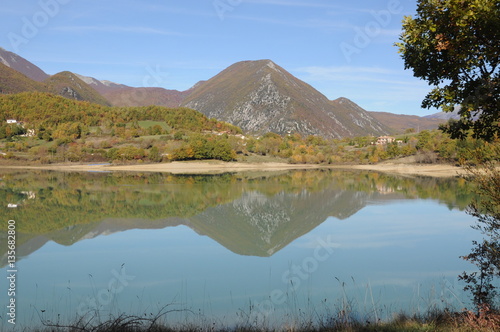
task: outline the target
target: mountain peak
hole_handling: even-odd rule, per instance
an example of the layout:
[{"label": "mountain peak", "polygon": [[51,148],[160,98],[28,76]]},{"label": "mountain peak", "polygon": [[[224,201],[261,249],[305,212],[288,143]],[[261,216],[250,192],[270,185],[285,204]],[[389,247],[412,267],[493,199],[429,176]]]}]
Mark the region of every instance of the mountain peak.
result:
[{"label": "mountain peak", "polygon": [[336,101],[341,104],[346,103],[352,103],[352,101],[345,97],[340,97],[335,100]]},{"label": "mountain peak", "polygon": [[209,117],[225,121],[240,127],[245,131],[256,134],[263,134],[270,131],[280,134],[297,133],[304,135],[318,135],[329,138],[338,138],[349,136],[372,134],[376,135],[388,133],[388,129],[372,117],[363,109],[347,103],[347,99],[342,102],[332,103],[322,94],[306,83],[298,79],[269,59],[252,61],[244,61],[233,64],[211,79],[194,89],[184,101],[182,105],[200,111]]},{"label": "mountain peak", "polygon": [[262,59],[258,60],[246,60],[234,63],[227,68],[228,69],[235,67],[241,67],[248,66],[256,68],[259,67],[269,67],[269,68],[278,70],[277,66],[278,67],[279,67],[276,63],[269,59]]}]

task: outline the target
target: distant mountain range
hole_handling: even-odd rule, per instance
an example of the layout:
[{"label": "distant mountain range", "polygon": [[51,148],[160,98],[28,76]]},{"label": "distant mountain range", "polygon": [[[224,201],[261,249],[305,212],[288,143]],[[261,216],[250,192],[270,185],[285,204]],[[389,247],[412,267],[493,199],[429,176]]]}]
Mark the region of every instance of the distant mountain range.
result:
[{"label": "distant mountain range", "polygon": [[305,135],[318,135],[328,138],[336,138],[371,135],[377,136],[404,132],[406,128],[425,129],[434,129],[447,120],[449,115],[439,113],[426,117],[412,116],[378,112],[368,112],[347,98],[339,98],[332,101],[308,84],[298,79],[270,60],[244,61],[232,65],[207,81],[200,82],[190,89],[185,91],[172,90],[156,87],[146,87],[138,88],[81,75],[65,71],[51,76],[29,61],[13,53],[0,48],[0,93],[17,93],[25,91],[37,91],[58,94],[71,99],[82,100],[109,106],[141,106],[156,105],[170,107],[182,106],[192,108],[210,117],[239,126],[246,132],[254,134],[273,132],[281,134],[298,133]]},{"label": "distant mountain range", "polygon": [[19,56],[0,48],[0,93],[18,93],[28,91],[34,91],[52,93],[60,95],[67,98],[95,103],[103,105],[112,105],[105,98],[89,85],[80,79],[77,75],[67,71],[50,76],[44,73],[40,68]]},{"label": "distant mountain range", "polygon": [[114,106],[133,107],[155,105],[170,107],[177,107],[181,104],[185,97],[189,94],[190,90],[185,91],[169,90],[158,87],[143,87],[137,88],[111,82],[105,80],[101,81],[94,78],[76,74],[81,79],[98,92]]},{"label": "distant mountain range", "polygon": [[450,113],[445,112],[441,112],[426,116],[423,118],[445,121],[452,119],[458,120],[460,117],[459,113],[459,109],[456,109],[452,112],[448,112]]},{"label": "distant mountain range", "polygon": [[[430,130],[438,128],[439,125],[448,120],[448,119],[430,116],[421,117],[413,115],[396,114],[385,112],[369,112],[373,117],[382,123],[389,127],[397,133],[403,133],[406,129],[413,128],[417,131],[424,130]],[[442,113],[447,115],[449,113]]]}]

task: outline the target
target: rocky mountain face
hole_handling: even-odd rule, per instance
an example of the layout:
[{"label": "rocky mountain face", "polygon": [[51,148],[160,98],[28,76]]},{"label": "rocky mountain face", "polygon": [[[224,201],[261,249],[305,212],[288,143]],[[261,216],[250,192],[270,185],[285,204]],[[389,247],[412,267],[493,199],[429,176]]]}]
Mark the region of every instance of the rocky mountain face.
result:
[{"label": "rocky mountain face", "polygon": [[366,135],[381,135],[389,133],[389,129],[379,122],[358,106],[344,98],[332,102],[308,84],[296,78],[270,60],[260,60],[258,61],[245,61],[234,64],[206,82],[194,88],[181,105],[200,111],[209,117],[232,123],[240,127],[245,131],[256,134],[261,134],[271,131],[279,134],[294,133],[299,133],[303,135],[318,135],[329,138],[339,138],[347,136]]},{"label": "rocky mountain face", "polygon": [[16,54],[8,51],[0,47],[0,62],[6,66],[11,68],[21,73],[27,77],[35,81],[39,82],[43,81],[49,77],[44,71],[32,63],[23,58]]}]

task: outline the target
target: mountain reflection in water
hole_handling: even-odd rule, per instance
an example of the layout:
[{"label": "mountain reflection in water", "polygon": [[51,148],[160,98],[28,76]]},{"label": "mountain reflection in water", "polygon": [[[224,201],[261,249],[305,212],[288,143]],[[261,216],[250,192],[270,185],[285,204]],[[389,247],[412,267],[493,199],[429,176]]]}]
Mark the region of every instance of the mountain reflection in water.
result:
[{"label": "mountain reflection in water", "polygon": [[[169,174],[113,173],[73,173],[42,171],[21,172],[4,170],[0,174],[0,205],[17,204],[17,208],[5,209],[5,218],[17,221],[17,236],[18,260],[36,251],[50,240],[67,246],[86,239],[132,229],[159,229],[181,225],[187,226],[199,234],[208,236],[233,252],[242,255],[267,257],[274,254],[299,237],[311,231],[330,217],[345,220],[367,206],[373,204],[382,204],[397,200],[426,199],[436,200],[452,209],[464,210],[472,198],[471,189],[463,179],[447,178],[400,177],[371,172],[352,172],[332,170],[314,170],[273,173],[245,173],[239,174],[174,176]],[[5,245],[0,245],[0,266],[5,267],[7,261]],[[0,243],[6,242],[6,233],[0,233]]]}]

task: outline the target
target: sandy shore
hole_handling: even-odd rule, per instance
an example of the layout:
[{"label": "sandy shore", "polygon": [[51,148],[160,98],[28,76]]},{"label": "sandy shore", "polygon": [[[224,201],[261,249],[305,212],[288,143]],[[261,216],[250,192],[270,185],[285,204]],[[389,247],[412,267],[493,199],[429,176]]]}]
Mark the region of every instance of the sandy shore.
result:
[{"label": "sandy shore", "polygon": [[465,170],[463,168],[447,164],[412,164],[390,163],[379,163],[381,164],[369,165],[354,165],[350,167],[352,169],[377,171],[386,173],[408,175],[414,175],[438,177],[454,177],[466,174]]},{"label": "sandy shore", "polygon": [[452,177],[461,175],[465,173],[462,168],[446,164],[434,164],[392,163],[388,162],[371,165],[322,165],[300,164],[272,163],[260,163],[220,162],[215,161],[197,162],[188,161],[190,162],[177,162],[153,164],[120,165],[98,164],[76,164],[54,165],[32,166],[0,166],[0,168],[9,169],[37,169],[63,171],[109,172],[114,171],[147,172],[165,172],[175,174],[218,174],[228,172],[261,171],[276,171],[300,169],[325,169],[368,170],[394,174],[413,175],[440,177]]},{"label": "sandy shore", "polygon": [[0,168],[9,169],[31,169],[44,170],[67,171],[107,172],[117,171],[138,172],[165,172],[175,174],[215,174],[231,172],[256,171],[275,171],[299,169],[311,169],[318,168],[318,165],[295,165],[283,163],[246,163],[206,161],[208,162],[187,161],[189,162],[178,162],[151,164],[117,165],[103,164],[75,164],[28,166],[0,166]]}]

